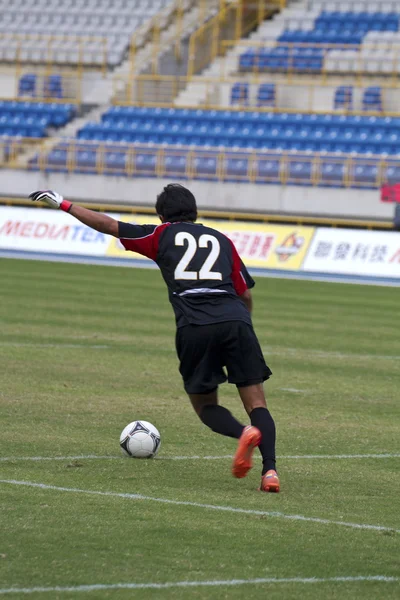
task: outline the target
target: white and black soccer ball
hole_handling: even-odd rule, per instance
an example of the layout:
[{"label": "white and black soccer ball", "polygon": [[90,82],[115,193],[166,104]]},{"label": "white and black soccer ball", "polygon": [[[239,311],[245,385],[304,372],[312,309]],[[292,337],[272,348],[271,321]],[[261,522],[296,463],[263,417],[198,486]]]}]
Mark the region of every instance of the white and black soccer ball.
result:
[{"label": "white and black soccer ball", "polygon": [[134,421],[127,425],[123,430],[120,436],[120,445],[123,453],[127,456],[137,458],[152,458],[157,454],[161,443],[160,434],[156,427],[149,422],[145,421]]}]

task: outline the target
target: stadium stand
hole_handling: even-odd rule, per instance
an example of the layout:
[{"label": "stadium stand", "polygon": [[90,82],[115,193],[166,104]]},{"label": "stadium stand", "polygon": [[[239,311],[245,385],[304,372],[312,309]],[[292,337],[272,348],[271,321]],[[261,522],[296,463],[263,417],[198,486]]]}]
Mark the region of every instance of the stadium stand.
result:
[{"label": "stadium stand", "polygon": [[322,71],[330,73],[351,72],[382,73],[400,72],[400,61],[399,56],[400,34],[399,27],[400,15],[398,2],[368,0],[353,2],[327,2],[316,0],[308,3],[308,8],[284,10],[275,20],[277,27],[275,36],[264,39],[270,42],[270,47],[249,48],[240,55],[240,71],[252,70],[277,72],[290,70],[299,73],[318,73]]},{"label": "stadium stand", "polygon": [[[365,38],[373,33],[382,36],[396,33],[399,27],[400,8],[395,3],[367,0],[358,2],[297,2],[261,25],[247,40],[236,40],[231,50],[224,49],[213,65],[196,78],[187,80],[187,89],[165,107],[135,105],[134,94],[126,101],[128,106],[118,105],[118,95],[114,99],[117,105],[99,107],[95,119],[82,120],[70,136],[57,140],[26,159],[29,170],[135,177],[173,177],[263,184],[272,183],[306,186],[377,188],[383,183],[395,182],[400,174],[400,114],[386,114],[385,101],[387,93],[384,80],[363,79],[363,86],[355,79],[350,67],[346,81],[333,79],[332,94],[322,94],[317,109],[283,110],[280,89],[282,74],[270,71],[288,71],[301,77],[307,73],[331,75],[327,66],[334,52],[340,53],[355,52],[359,60]],[[62,77],[55,75],[39,82],[33,73],[25,73],[19,82],[19,95],[35,98],[39,84],[52,97],[62,101],[64,96]],[[215,78],[210,86],[206,79],[209,73],[221,71],[221,60],[230,61],[234,69],[232,78]],[[202,94],[218,99],[213,89],[226,86],[226,103],[206,108]],[[166,85],[173,89],[176,80],[150,74],[143,84],[151,83],[154,90]],[[200,91],[197,100],[187,104],[190,108],[179,108],[183,95],[198,82]],[[309,91],[298,92],[289,84],[287,96],[298,95],[300,104]],[[9,135],[20,135],[25,122],[14,122],[22,128],[15,134],[4,123]],[[132,92],[138,83],[128,79],[125,87]],[[99,13],[100,0],[91,0],[88,10],[96,6]],[[40,137],[44,136],[51,125],[43,122]],[[34,103],[25,103],[27,112],[34,109]],[[138,5],[144,0],[133,0]],[[258,76],[252,79],[254,69]],[[246,42],[250,46],[243,52]]]},{"label": "stadium stand", "polygon": [[304,151],[351,152],[366,154],[382,154],[393,155],[400,154],[400,118],[362,116],[273,113],[274,112],[221,111],[128,107],[113,107],[103,114],[101,123],[87,123],[78,133],[78,139],[117,142],[165,144],[211,147],[240,148],[290,150]]},{"label": "stadium stand", "polygon": [[15,102],[0,101],[0,135],[8,137],[39,138],[45,137],[48,133],[49,128],[55,128],[62,127],[74,117],[76,108],[69,104],[42,103],[22,102]]},{"label": "stadium stand", "polygon": [[12,63],[17,60],[32,63],[43,63],[51,57],[51,62],[62,65],[82,62],[86,64],[101,64],[105,55],[108,66],[115,66],[122,61],[127,51],[133,32],[161,10],[170,4],[172,0],[15,0],[0,0],[0,62]]},{"label": "stadium stand", "polygon": [[[98,172],[100,162],[104,173],[112,175],[158,176],[161,162],[163,174],[206,179],[221,176],[221,166],[224,180],[235,181],[245,180],[260,183],[282,183],[282,164],[286,165],[284,183],[302,185],[344,186],[349,176],[353,187],[375,187],[380,177],[391,179],[396,173],[389,155],[400,154],[400,118],[382,118],[357,116],[272,113],[124,107],[113,107],[104,114],[100,123],[87,123],[78,133],[77,139],[73,144],[63,141],[46,156],[46,170],[53,171]],[[377,159],[362,158],[362,153],[369,157],[384,153],[387,158],[382,166]],[[282,162],[282,152],[294,151],[289,160]],[[30,169],[38,168],[38,157],[30,160]],[[314,152],[320,152],[317,173]],[[350,152],[353,156],[349,162]]]}]

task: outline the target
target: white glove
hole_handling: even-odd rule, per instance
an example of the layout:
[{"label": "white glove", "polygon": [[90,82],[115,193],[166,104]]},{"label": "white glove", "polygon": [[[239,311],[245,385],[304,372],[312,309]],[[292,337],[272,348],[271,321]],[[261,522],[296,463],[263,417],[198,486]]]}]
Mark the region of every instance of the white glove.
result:
[{"label": "white glove", "polygon": [[30,194],[29,197],[32,201],[42,201],[50,207],[54,209],[59,209],[64,199],[60,194],[54,191],[50,190],[45,190],[43,191],[37,191]]},{"label": "white glove", "polygon": [[50,190],[46,190],[42,191],[37,191],[30,194],[29,197],[32,201],[41,201],[48,205],[51,208],[56,209],[60,209],[66,212],[70,212],[72,207],[72,203],[66,200],[58,193],[54,191]]}]

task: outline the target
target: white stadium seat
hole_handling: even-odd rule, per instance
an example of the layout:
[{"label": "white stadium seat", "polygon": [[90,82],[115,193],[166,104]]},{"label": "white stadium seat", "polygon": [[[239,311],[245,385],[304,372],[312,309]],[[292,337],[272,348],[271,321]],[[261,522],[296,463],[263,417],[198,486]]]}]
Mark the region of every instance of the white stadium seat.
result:
[{"label": "white stadium seat", "polygon": [[[32,34],[58,35],[63,34],[82,36],[106,36],[109,51],[107,59],[110,66],[115,66],[121,61],[128,47],[132,33],[145,21],[172,2],[172,0],[11,0],[0,0],[0,49],[0,60],[6,61],[15,60],[17,46],[1,45],[6,33],[13,32],[17,34],[31,34],[26,41],[19,40],[18,44],[22,44],[20,54],[21,60],[46,60],[45,48],[33,57],[32,50],[37,44],[33,43]],[[63,64],[78,62],[79,56],[73,43],[70,47],[65,41],[61,44],[55,42],[51,45],[56,50],[54,60]],[[99,52],[85,43],[84,63],[89,64],[100,63]]]}]

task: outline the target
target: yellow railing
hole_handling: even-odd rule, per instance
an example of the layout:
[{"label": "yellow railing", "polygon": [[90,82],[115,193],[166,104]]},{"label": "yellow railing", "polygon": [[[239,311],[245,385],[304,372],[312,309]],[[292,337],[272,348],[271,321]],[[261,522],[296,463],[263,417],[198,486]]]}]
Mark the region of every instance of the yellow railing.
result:
[{"label": "yellow railing", "polygon": [[[287,57],[281,56],[281,63],[274,66],[268,66],[261,52],[277,50],[277,40],[267,39],[261,41],[241,40],[225,40],[221,42],[223,56],[234,47],[239,50],[237,72],[244,76],[255,75],[274,77],[290,82],[300,76],[304,79],[312,77],[313,82],[323,85],[331,80],[336,76],[342,78],[342,85],[364,85],[366,81],[371,86],[371,78],[376,77],[384,83],[394,86],[399,86],[400,46],[393,46],[393,53],[389,56],[379,56],[379,50],[385,49],[384,42],[378,43],[365,42],[362,46],[351,44],[340,46],[341,54],[334,54],[337,49],[337,44],[319,43],[299,43],[279,42],[279,49],[287,49]],[[300,51],[306,52],[312,50],[319,50],[322,63],[322,69],[299,67],[297,62]],[[253,52],[252,65],[240,67],[240,57],[247,52]],[[221,76],[232,72],[232,67],[222,60],[220,71]],[[377,56],[373,56],[373,52],[378,52]],[[312,59],[311,54],[308,59]]]},{"label": "yellow railing", "polygon": [[[184,34],[184,19],[186,16],[186,28],[190,29],[197,26],[199,22],[203,22],[206,18],[208,10],[218,3],[219,0],[175,0],[167,8],[153,16],[151,20],[144,23],[132,36],[129,51],[129,58],[130,60],[129,71],[132,74],[140,70],[144,66],[138,63],[138,52],[148,44],[151,44],[152,50],[150,59],[151,65],[151,72],[156,75],[159,71],[159,61],[163,48],[168,48],[173,47],[176,60],[180,61],[182,57],[182,45]],[[191,21],[188,15],[191,10],[197,6],[198,10],[197,15],[193,14]]]},{"label": "yellow railing", "polygon": [[[381,156],[369,157],[341,156],[317,153],[310,155],[300,153],[295,155],[271,151],[265,152],[254,150],[235,152],[228,150],[208,150],[190,147],[183,148],[138,146],[131,144],[122,145],[117,143],[91,142],[52,140],[50,145],[42,140],[16,140],[8,141],[3,138],[0,142],[0,166],[4,168],[33,169],[45,172],[61,170],[69,172],[132,177],[141,176],[182,179],[206,179],[212,181],[230,181],[263,184],[274,183],[283,185],[290,184],[367,188],[377,188],[388,182],[388,168],[393,167],[400,170],[400,160]],[[365,176],[360,175],[359,167],[373,166],[377,171],[365,181]],[[335,166],[340,166],[340,174],[334,171]]]},{"label": "yellow railing", "polygon": [[19,66],[17,70],[13,71],[0,66],[0,75],[10,82],[8,86],[4,85],[0,92],[0,99],[10,101],[11,97],[11,90],[13,90],[14,98],[20,101],[82,104],[82,86],[84,74],[79,70],[68,70],[56,71],[51,67],[44,66],[32,68],[28,66],[25,67]]},{"label": "yellow railing", "polygon": [[[319,226],[330,227],[347,227],[372,230],[393,230],[393,224],[391,220],[382,221],[351,218],[309,216],[292,214],[288,215],[251,212],[227,211],[199,209],[198,214],[199,219],[221,219],[233,221],[246,221],[278,224]],[[155,215],[154,207],[135,205],[124,203],[119,204],[115,203],[97,202],[79,202],[79,205],[97,211],[111,213],[126,213],[134,215]],[[35,208],[40,210],[42,207],[40,203],[35,203],[22,197],[18,198],[14,197],[0,196],[0,205]]]},{"label": "yellow railing", "polygon": [[103,36],[79,35],[49,35],[40,33],[32,34],[0,33],[0,42],[7,43],[7,49],[3,55],[3,64],[9,64],[19,72],[26,69],[28,65],[33,67],[46,65],[48,72],[60,73],[60,69],[76,69],[80,72],[87,70],[101,71],[105,76],[108,68],[107,57],[107,37]]},{"label": "yellow railing", "polygon": [[[226,77],[187,77],[152,75],[141,75],[130,77],[114,77],[114,86],[113,103],[117,105],[156,106],[171,108],[196,108],[216,110],[230,109],[230,110],[287,112],[296,113],[338,113],[334,108],[334,93],[338,86],[343,85],[343,79],[328,79],[322,86],[320,81],[309,78],[295,77],[290,81],[284,80],[272,80],[267,75],[251,74],[245,78],[236,76]],[[340,111],[346,114],[361,114],[400,116],[400,81],[390,79],[381,83],[382,111],[374,110],[363,111],[361,82],[367,87],[372,83],[363,79],[358,81],[358,88],[354,104]],[[266,106],[257,98],[261,84],[275,82],[275,105]],[[231,105],[231,89],[239,81],[245,82],[247,86],[247,97]],[[193,96],[200,98],[201,102],[194,105],[177,99],[179,93],[190,84]]]},{"label": "yellow railing", "polygon": [[224,49],[223,42],[229,40],[237,41],[257,26],[267,17],[285,6],[285,2],[281,0],[234,0],[228,3],[223,0],[220,3],[220,10],[217,15],[199,27],[191,36],[189,46],[188,77],[191,77],[199,73],[217,57],[223,53]]}]

